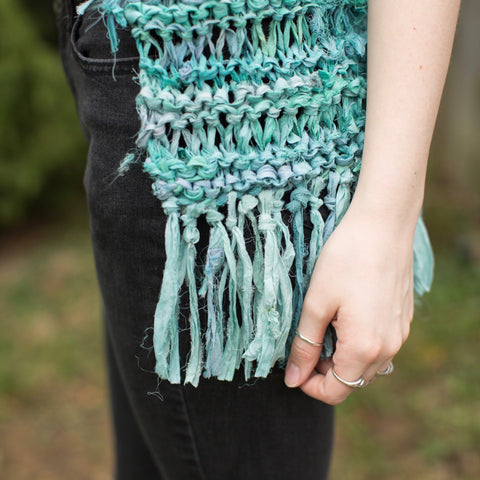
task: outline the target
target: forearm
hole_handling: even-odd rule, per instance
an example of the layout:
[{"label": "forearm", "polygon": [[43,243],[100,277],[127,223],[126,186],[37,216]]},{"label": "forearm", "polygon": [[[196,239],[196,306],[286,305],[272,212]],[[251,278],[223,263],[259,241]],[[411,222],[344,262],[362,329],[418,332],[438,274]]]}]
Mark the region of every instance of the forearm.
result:
[{"label": "forearm", "polygon": [[449,63],[458,15],[460,0],[370,0],[368,10],[367,96],[365,137],[361,170],[352,205],[369,212],[390,227],[414,229],[423,201],[428,156],[435,123]]}]

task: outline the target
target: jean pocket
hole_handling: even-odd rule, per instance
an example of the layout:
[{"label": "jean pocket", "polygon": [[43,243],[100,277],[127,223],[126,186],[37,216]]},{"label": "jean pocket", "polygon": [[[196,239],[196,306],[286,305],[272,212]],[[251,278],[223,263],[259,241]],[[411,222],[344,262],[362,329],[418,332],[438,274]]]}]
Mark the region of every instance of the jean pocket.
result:
[{"label": "jean pocket", "polygon": [[140,57],[134,40],[129,30],[120,28],[116,28],[119,41],[119,48],[115,55],[111,50],[110,41],[107,34],[107,29],[99,13],[93,10],[76,16],[70,36],[70,41],[73,54],[76,60],[84,70],[103,72],[112,72],[114,68],[114,74],[125,74],[132,73],[133,69],[138,66]]}]

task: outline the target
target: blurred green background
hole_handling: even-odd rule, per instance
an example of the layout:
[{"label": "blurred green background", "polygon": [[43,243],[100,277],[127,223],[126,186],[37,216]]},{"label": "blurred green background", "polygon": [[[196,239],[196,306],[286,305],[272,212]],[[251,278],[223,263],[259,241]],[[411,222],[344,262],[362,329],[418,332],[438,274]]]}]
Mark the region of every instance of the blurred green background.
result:
[{"label": "blurred green background", "polygon": [[[103,366],[100,299],[95,276],[82,181],[87,147],[79,129],[72,96],[65,81],[56,46],[56,31],[50,0],[0,0],[0,415],[0,478],[19,480],[56,479],[109,479],[112,471],[112,438]],[[336,447],[331,480],[399,479],[472,480],[480,478],[480,371],[478,367],[480,338],[480,170],[478,166],[480,150],[480,1],[463,0],[453,55],[437,123],[428,170],[424,215],[436,256],[435,283],[416,311],[410,338],[396,358],[395,374],[350,397],[337,411]]]}]

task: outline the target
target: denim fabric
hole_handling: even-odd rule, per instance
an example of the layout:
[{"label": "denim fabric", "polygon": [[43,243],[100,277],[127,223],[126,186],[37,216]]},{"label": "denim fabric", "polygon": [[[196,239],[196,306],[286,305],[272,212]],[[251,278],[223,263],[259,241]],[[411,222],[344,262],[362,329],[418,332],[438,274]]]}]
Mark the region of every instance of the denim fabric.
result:
[{"label": "denim fabric", "polygon": [[[288,389],[283,382],[284,371],[276,366],[267,378],[245,382],[242,369],[238,371],[232,382],[201,378],[199,386],[171,384],[153,374],[154,356],[144,332],[152,326],[165,261],[164,234],[166,219],[159,201],[151,192],[151,181],[137,163],[123,176],[116,177],[116,170],[125,153],[133,147],[139,124],[135,103],[138,86],[132,79],[138,60],[135,46],[128,31],[120,31],[120,50],[117,54],[114,79],[112,75],[113,62],[104,25],[100,22],[95,25],[90,16],[76,17],[74,0],[63,0],[57,12],[60,51],[65,73],[75,99],[79,120],[90,146],[84,177],[96,269],[103,302],[105,341],[116,454],[116,480],[146,479],[181,480],[289,479],[318,480],[327,478],[333,439],[333,407],[308,397],[300,389]],[[184,313],[180,327],[180,352],[183,366],[189,346],[188,316]],[[200,219],[199,258],[205,257],[208,235],[208,224]],[[188,293],[186,289],[181,294],[181,311],[188,312]]]}]

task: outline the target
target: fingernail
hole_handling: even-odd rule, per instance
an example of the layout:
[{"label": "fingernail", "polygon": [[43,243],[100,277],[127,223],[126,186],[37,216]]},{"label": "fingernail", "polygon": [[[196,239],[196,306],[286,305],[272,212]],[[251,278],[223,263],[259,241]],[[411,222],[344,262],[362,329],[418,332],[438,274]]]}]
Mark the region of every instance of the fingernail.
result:
[{"label": "fingernail", "polygon": [[285,384],[289,387],[293,387],[297,386],[300,374],[300,370],[298,366],[293,363],[290,362],[287,364],[285,378],[284,380]]}]

